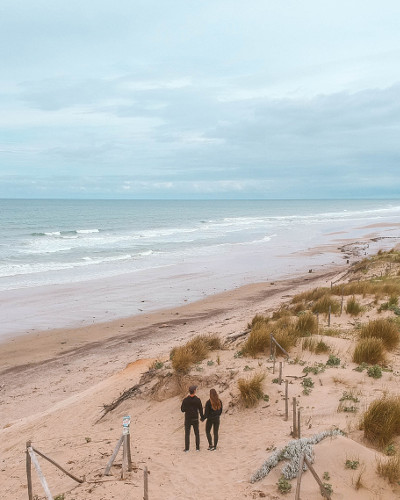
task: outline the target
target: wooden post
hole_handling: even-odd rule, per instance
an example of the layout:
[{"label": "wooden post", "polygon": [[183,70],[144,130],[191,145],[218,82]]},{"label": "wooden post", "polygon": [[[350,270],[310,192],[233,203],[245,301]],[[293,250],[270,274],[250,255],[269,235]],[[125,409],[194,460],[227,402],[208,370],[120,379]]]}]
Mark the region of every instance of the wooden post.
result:
[{"label": "wooden post", "polygon": [[300,407],[297,412],[297,436],[299,440],[301,437],[301,425],[300,416],[301,414]]},{"label": "wooden post", "polygon": [[296,438],[297,434],[297,427],[296,408],[296,397],[293,397],[292,401],[293,413],[293,437]]},{"label": "wooden post", "polygon": [[331,499],[329,498],[331,498],[330,494],[325,488],[322,482],[314,469],[312,465],[305,455],[304,456],[304,460],[307,466],[314,477],[320,488],[321,495],[325,498]]},{"label": "wooden post", "polygon": [[122,435],[119,440],[109,461],[106,466],[104,473],[104,475],[109,475],[110,470],[113,463],[117,455],[123,441],[123,435]]},{"label": "wooden post", "polygon": [[143,499],[146,500],[148,500],[148,470],[146,465],[144,468],[144,495]]},{"label": "wooden post", "polygon": [[80,483],[84,483],[84,479],[82,479],[78,478],[71,473],[66,470],[52,459],[45,455],[45,454],[34,448],[32,448],[35,453],[36,453],[59,469],[65,474],[67,475],[74,480]]},{"label": "wooden post", "polygon": [[300,493],[301,481],[303,470],[304,458],[304,454],[302,454],[300,459],[298,475],[297,476],[297,483],[295,496],[295,500],[300,500]]},{"label": "wooden post", "polygon": [[276,354],[276,347],[274,343],[273,346],[273,374],[275,374],[275,370]]},{"label": "wooden post", "polygon": [[31,441],[26,442],[26,472],[27,476],[28,496],[29,500],[33,500],[32,480],[31,465],[31,458],[28,450],[31,446]]},{"label": "wooden post", "polygon": [[331,318],[331,305],[329,305],[328,321],[328,327],[330,326]]},{"label": "wooden post", "polygon": [[278,382],[280,386],[282,382],[282,362],[279,362],[279,375]]},{"label": "wooden post", "polygon": [[288,380],[285,380],[285,421],[288,421]]},{"label": "wooden post", "polygon": [[127,437],[127,444],[128,462],[128,471],[132,471],[132,462],[131,453],[130,438],[130,434],[128,434]]},{"label": "wooden post", "polygon": [[40,465],[34,452],[32,448],[33,447],[28,447],[28,452],[37,472],[39,479],[44,490],[48,500],[54,500],[49,488],[48,484],[40,467]]},{"label": "wooden post", "polygon": [[128,451],[127,438],[127,434],[123,434],[123,457],[121,475],[121,479],[125,479],[128,467]]}]

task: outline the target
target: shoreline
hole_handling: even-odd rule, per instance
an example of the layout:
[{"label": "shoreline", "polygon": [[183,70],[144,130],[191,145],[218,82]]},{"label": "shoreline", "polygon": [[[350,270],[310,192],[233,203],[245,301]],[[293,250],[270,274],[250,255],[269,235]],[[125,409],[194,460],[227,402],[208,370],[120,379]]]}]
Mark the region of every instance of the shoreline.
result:
[{"label": "shoreline", "polygon": [[[274,448],[283,448],[290,439],[290,423],[283,419],[282,387],[275,383],[272,361],[265,353],[255,358],[236,356],[243,339],[229,343],[198,365],[183,379],[185,384],[194,382],[199,385],[198,394],[204,404],[211,386],[216,386],[225,404],[218,452],[211,454],[205,448],[206,439],[201,429],[201,453],[182,454],[183,426],[180,408],[181,394],[168,384],[174,380],[169,361],[170,350],[200,334],[215,334],[223,340],[245,331],[255,314],[271,314],[300,292],[346,281],[350,268],[345,259],[340,265],[327,265],[318,271],[271,282],[254,283],[178,307],[79,328],[49,330],[21,336],[0,345],[2,422],[1,429],[5,498],[23,500],[26,496],[25,446],[27,440],[75,474],[86,476],[86,482],[78,486],[51,468],[44,472],[54,493],[64,492],[66,500],[86,500],[96,487],[95,497],[101,500],[114,496],[120,498],[131,495],[132,486],[142,488],[142,475],[138,474],[145,464],[152,473],[150,480],[153,497],[184,500],[194,488],[203,487],[203,498],[214,498],[215,490],[223,491],[222,498],[284,498],[277,492],[278,468],[270,476],[253,485],[248,481]],[[356,391],[364,407],[389,387],[397,387],[398,352],[393,353],[393,373],[384,373],[382,381],[372,381],[365,372],[355,372],[351,357],[353,337],[344,336],[323,338],[343,363],[339,372],[335,366],[319,374],[311,395],[302,394],[303,364],[326,363],[327,354],[314,355],[298,345],[292,349],[291,360],[302,359],[302,364],[283,361],[284,374],[289,384],[290,396],[297,396],[304,421],[310,423],[302,429],[302,438],[330,428],[349,429],[349,436],[328,441],[316,448],[318,470],[330,470],[336,492],[349,499],[355,490],[344,466],[347,457],[355,455],[368,466],[368,487],[378,481],[381,498],[390,498],[391,489],[373,475],[377,450],[364,446],[362,435],[355,425],[360,415],[338,411],[338,403],[345,389]],[[133,446],[132,451],[135,468],[126,481],[120,481],[119,457],[111,475],[105,482],[100,476],[120,435],[120,423],[123,415],[132,415]],[[264,392],[270,397],[253,409],[242,408],[238,403],[237,379],[261,372],[265,373]],[[148,387],[100,419],[106,403],[114,401],[122,392],[140,384],[143,376],[151,374]],[[334,317],[332,327],[352,330],[355,319],[346,313]],[[316,500],[321,495],[307,474],[302,485],[307,499]],[[362,488],[356,498],[367,500],[368,490]],[[364,320],[378,316],[376,310],[365,312]],[[151,369],[155,360],[162,361],[162,370]],[[203,476],[196,474],[199,469],[207,476],[207,486],[204,490]],[[352,252],[359,252],[361,242],[353,242]],[[160,380],[163,384],[158,394],[153,392]],[[326,318],[320,317],[320,324],[326,327]],[[187,477],[193,477],[193,485],[187,483]]]}]

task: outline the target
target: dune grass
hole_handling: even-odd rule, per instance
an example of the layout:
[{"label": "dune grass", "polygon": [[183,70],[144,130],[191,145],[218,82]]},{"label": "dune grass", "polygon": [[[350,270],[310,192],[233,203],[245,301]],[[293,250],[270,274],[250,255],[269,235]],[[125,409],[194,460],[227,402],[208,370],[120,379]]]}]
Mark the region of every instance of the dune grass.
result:
[{"label": "dune grass", "polygon": [[261,323],[256,323],[256,325],[251,331],[246,341],[243,345],[241,351],[245,354],[254,357],[258,354],[264,352],[269,348],[270,342],[270,330],[265,324]]},{"label": "dune grass", "polygon": [[263,396],[262,384],[265,378],[265,373],[257,373],[252,378],[248,379],[239,378],[238,382],[238,386],[240,393],[240,398],[245,407],[249,408],[254,407]]},{"label": "dune grass", "polygon": [[398,483],[400,479],[400,454],[396,454],[388,459],[379,459],[377,464],[377,468],[376,470],[379,476],[383,477],[389,481],[392,484]]},{"label": "dune grass", "polygon": [[373,337],[382,339],[386,349],[390,351],[397,347],[400,341],[399,328],[397,324],[387,319],[376,319],[378,320],[371,321],[367,324],[362,327],[360,335],[360,339],[364,339]]},{"label": "dune grass", "polygon": [[321,339],[307,337],[302,340],[302,350],[308,350],[313,353],[318,354],[329,352],[330,348],[325,342]]},{"label": "dune grass", "polygon": [[385,353],[385,347],[382,339],[374,337],[367,338],[361,339],[357,342],[353,355],[353,362],[358,363],[356,364],[367,363],[373,365],[379,364],[383,364],[386,358]]},{"label": "dune grass", "polygon": [[400,396],[388,397],[385,396],[372,402],[362,417],[361,427],[364,431],[364,436],[371,442],[383,447],[392,441],[393,437],[400,434]]},{"label": "dune grass", "polygon": [[352,316],[358,316],[363,310],[363,309],[360,303],[356,300],[354,296],[353,296],[347,300],[346,309],[346,313]]},{"label": "dune grass", "polygon": [[220,338],[216,335],[198,335],[191,340],[186,344],[182,346],[174,348],[170,351],[170,356],[172,367],[177,373],[184,374],[189,372],[193,364],[201,361],[206,358],[210,351],[221,349],[222,345]]},{"label": "dune grass", "polygon": [[340,303],[334,298],[330,294],[326,294],[321,297],[313,304],[312,309],[312,313],[321,313],[328,314],[330,308],[332,314],[336,314],[340,312]]},{"label": "dune grass", "polygon": [[301,336],[308,336],[316,334],[318,331],[318,327],[317,320],[314,314],[310,312],[306,312],[299,315],[297,322],[295,326],[295,331]]}]

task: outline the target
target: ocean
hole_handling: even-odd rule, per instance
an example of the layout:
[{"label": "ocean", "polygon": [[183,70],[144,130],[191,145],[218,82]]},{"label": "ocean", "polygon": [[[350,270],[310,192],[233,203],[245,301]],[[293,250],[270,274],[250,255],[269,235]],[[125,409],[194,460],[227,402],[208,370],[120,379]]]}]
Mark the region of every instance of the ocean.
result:
[{"label": "ocean", "polygon": [[390,247],[399,234],[400,200],[217,200],[207,201],[99,200],[3,200],[0,204],[0,302],[1,335],[43,328],[70,326],[112,319],[177,305],[249,283],[272,280],[306,272],[308,268],[339,262],[344,256],[334,250],[342,240],[378,236],[386,238],[379,243]]}]

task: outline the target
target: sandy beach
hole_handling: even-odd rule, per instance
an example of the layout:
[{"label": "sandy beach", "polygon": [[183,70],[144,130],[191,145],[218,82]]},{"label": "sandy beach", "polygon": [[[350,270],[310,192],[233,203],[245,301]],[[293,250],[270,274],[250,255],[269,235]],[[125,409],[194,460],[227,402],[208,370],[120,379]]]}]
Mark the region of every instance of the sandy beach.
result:
[{"label": "sandy beach", "polygon": [[[204,499],[259,498],[294,498],[295,480],[291,492],[284,495],[278,491],[276,484],[280,475],[279,465],[260,481],[251,484],[250,479],[275,448],[283,448],[291,438],[291,422],[284,420],[283,386],[272,382],[275,377],[270,356],[236,357],[246,335],[228,343],[230,336],[245,332],[255,314],[269,315],[291,301],[293,296],[304,291],[346,281],[350,266],[345,263],[290,279],[249,285],[176,308],[79,328],[50,330],[17,337],[2,343],[0,352],[1,380],[1,479],[3,500],[28,499],[25,465],[25,449],[27,441],[77,476],[86,478],[81,486],[41,459],[39,459],[53,495],[66,500],[143,498],[143,468],[149,469],[149,498],[189,499],[195,490]],[[345,431],[347,435],[325,439],[315,447],[315,467],[320,475],[327,471],[337,499],[388,499],[400,497],[400,486],[392,485],[375,473],[376,459],[383,454],[366,441],[358,427],[359,415],[377,395],[397,390],[400,367],[400,351],[391,352],[391,371],[377,381],[355,371],[351,358],[354,324],[378,317],[377,309],[368,306],[365,313],[356,319],[344,313],[333,317],[331,327],[344,329],[341,337],[324,337],[332,352],[343,360],[340,368],[328,369],[315,378],[315,388],[309,396],[302,395],[301,381],[303,365],[326,361],[327,354],[313,354],[297,346],[291,351],[289,361],[281,357],[284,377],[289,381],[289,397],[297,396],[302,413],[304,438],[335,428]],[[224,405],[218,450],[211,453],[207,449],[204,427],[201,423],[201,451],[182,453],[184,432],[180,403],[190,382],[198,384],[198,395],[205,404],[210,387],[217,387]],[[216,334],[226,343],[223,349],[210,355],[183,377],[183,388],[175,386],[169,359],[169,351],[200,334]],[[131,415],[132,459],[135,467],[124,480],[120,480],[122,451],[117,457],[110,476],[103,476],[104,469],[121,434],[123,415]],[[268,402],[261,401],[254,409],[242,407],[238,402],[237,379],[260,371],[265,372],[264,391],[270,397]],[[143,386],[136,396],[125,401],[102,418],[103,406],[140,381]],[[357,413],[338,412],[339,399],[345,390],[355,390],[359,396]],[[303,477],[301,498],[310,500],[322,498],[311,475],[308,471]],[[362,486],[356,490],[354,485],[360,471],[348,470],[343,465],[349,457],[362,463]],[[33,491],[39,500],[45,497],[37,476],[33,470]],[[149,370],[156,359],[164,365],[159,371]],[[321,327],[326,326],[327,318],[321,316]],[[361,298],[367,306],[372,301],[367,298]],[[144,373],[149,381],[143,385]],[[301,359],[302,364],[292,362]]]}]

